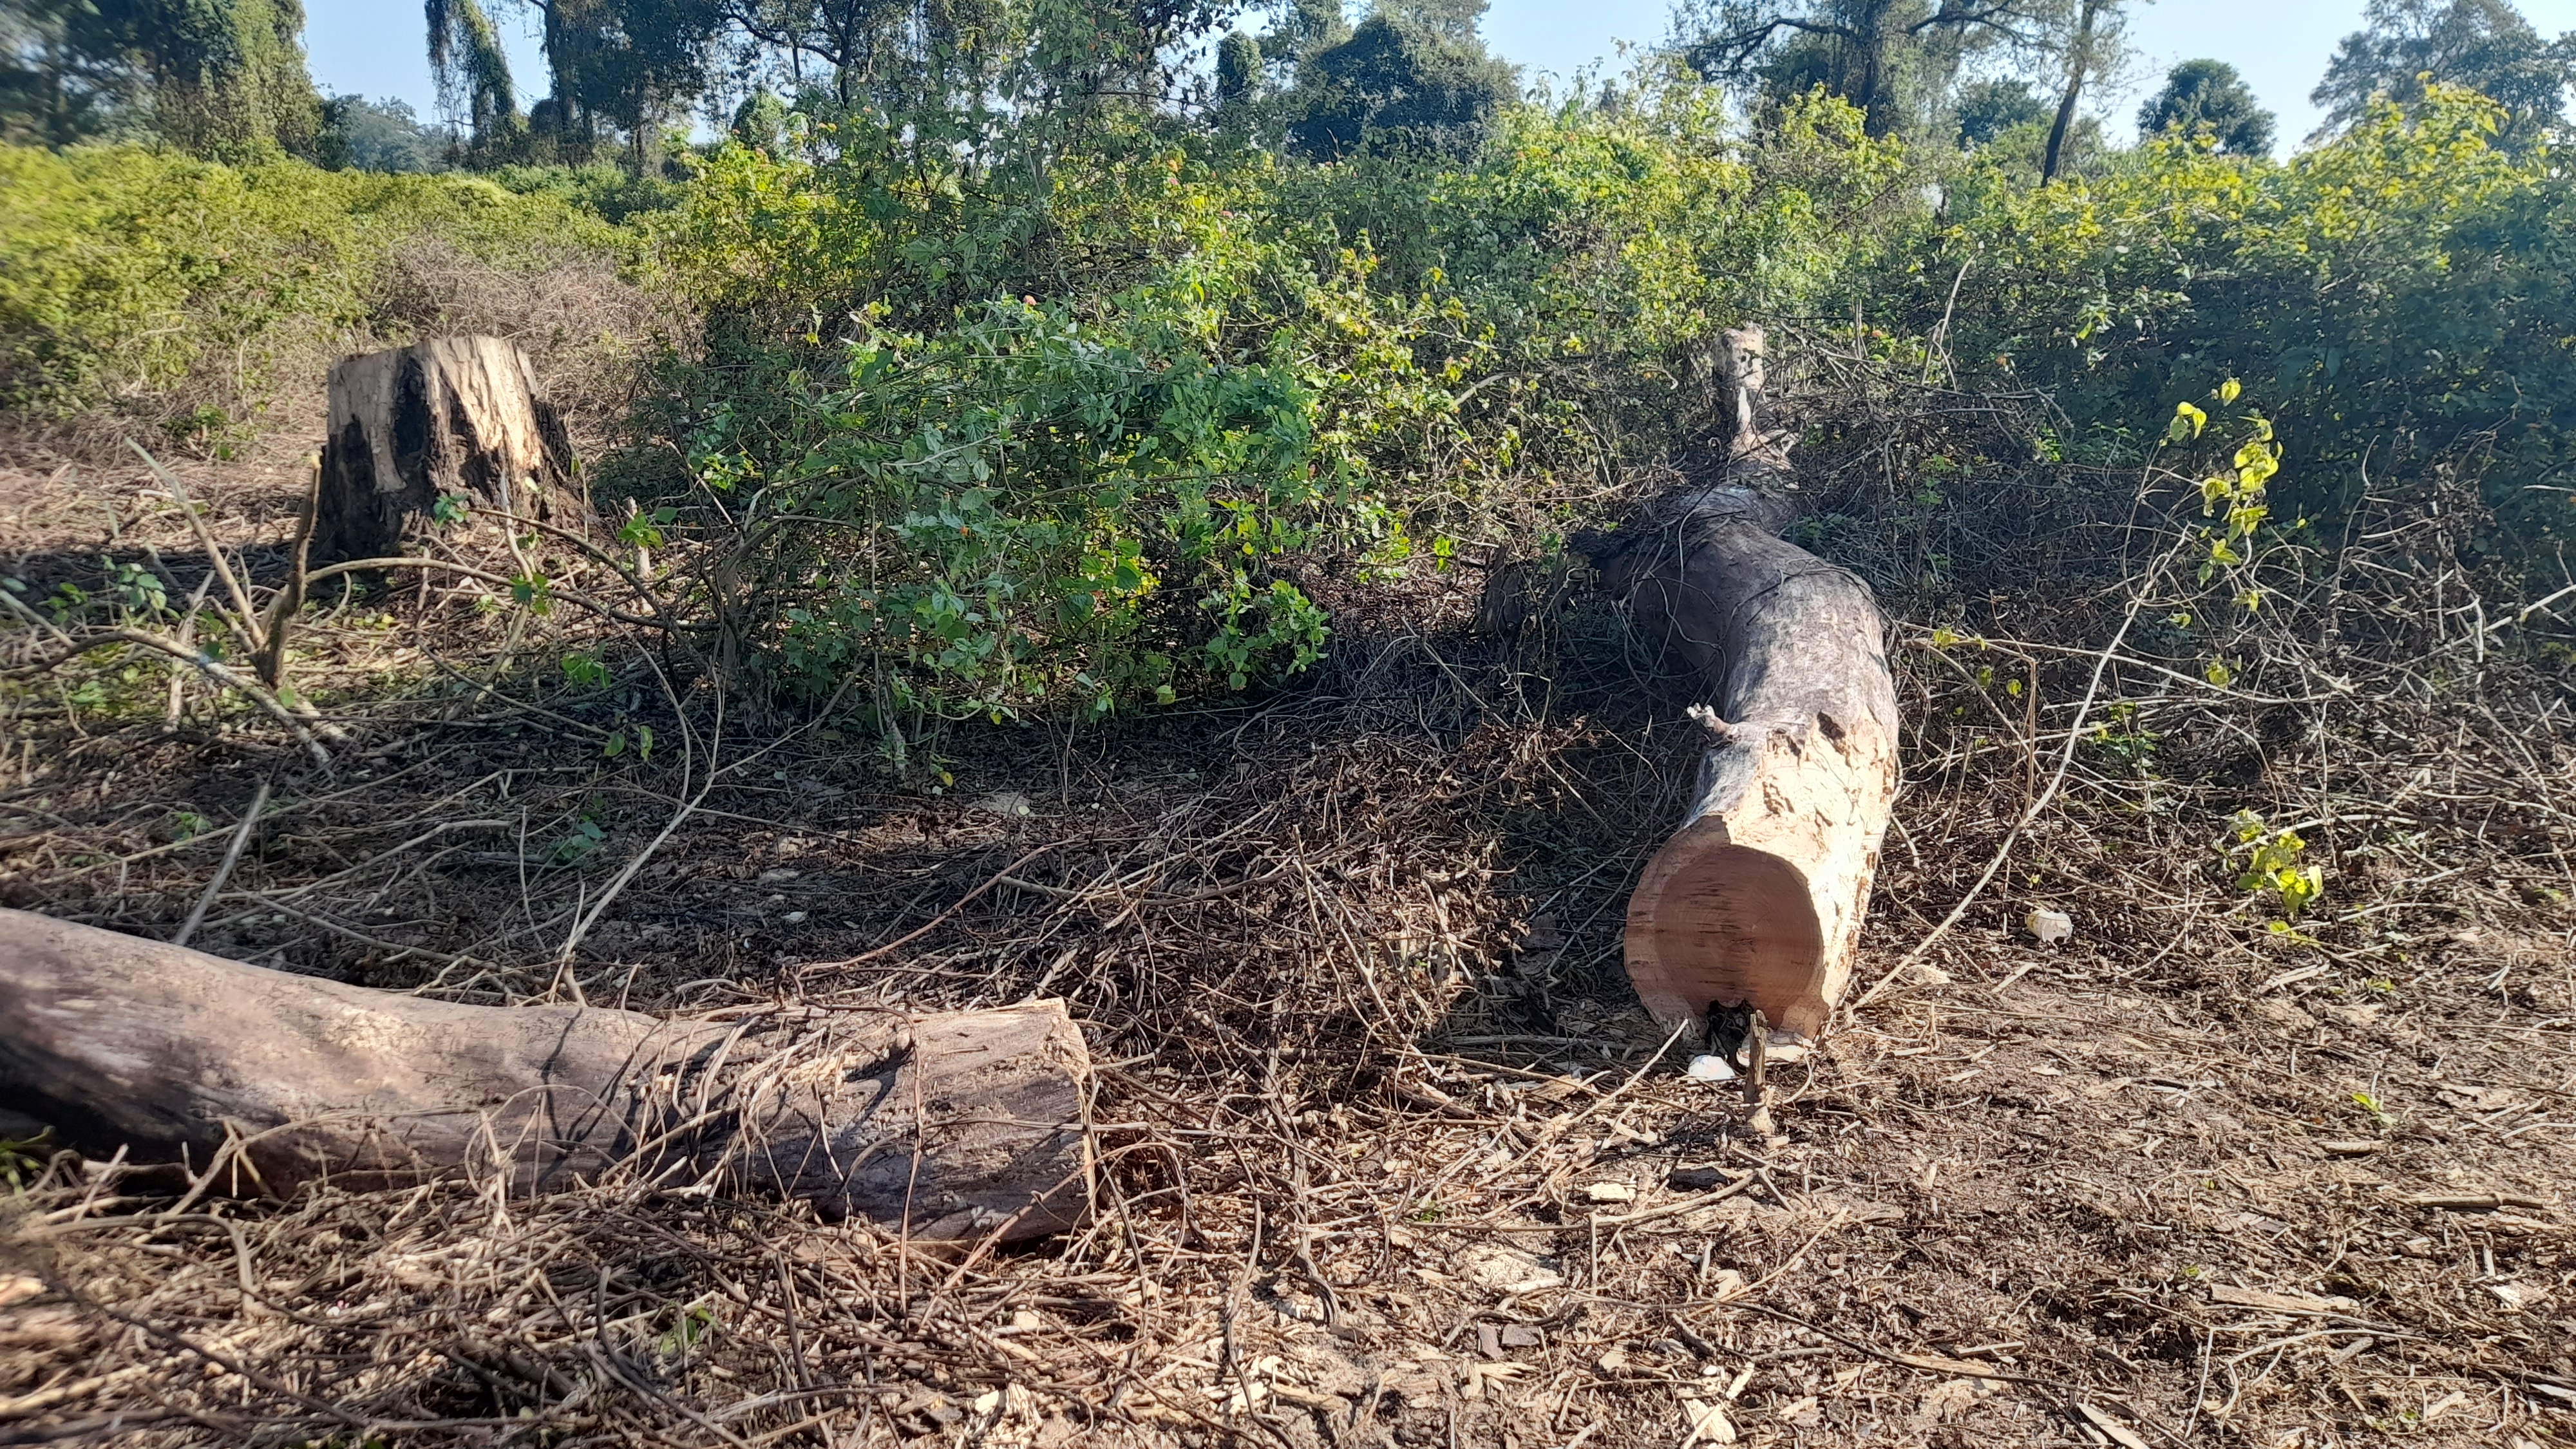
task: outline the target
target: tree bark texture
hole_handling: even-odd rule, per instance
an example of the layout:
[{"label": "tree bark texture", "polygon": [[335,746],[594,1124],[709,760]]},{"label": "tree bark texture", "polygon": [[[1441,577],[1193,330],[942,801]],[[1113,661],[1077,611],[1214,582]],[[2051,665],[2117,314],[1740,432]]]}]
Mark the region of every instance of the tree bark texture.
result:
[{"label": "tree bark texture", "polygon": [[577,1006],[496,1007],[445,1002],[279,972],[24,912],[0,911],[0,1109],[47,1122],[90,1151],[218,1169],[219,1190],[281,1194],[320,1180],[364,1190],[457,1175],[505,1179],[514,1192],[560,1190],[613,1173],[808,1198],[826,1218],[862,1217],[918,1241],[1037,1238],[1078,1224],[1088,1212],[1087,1051],[1060,1002],[924,1015],[784,1009],[724,1021],[676,1020]]},{"label": "tree bark texture", "polygon": [[1713,1007],[1754,1007],[1776,1026],[1805,1037],[1820,1033],[1846,984],[1898,781],[1898,720],[1878,609],[1866,583],[1776,535],[1799,508],[1787,453],[1793,431],[1779,425],[1763,392],[1762,333],[1748,329],[1726,334],[1719,360],[1719,384],[1732,393],[1722,478],[1674,497],[1602,553],[1605,582],[1625,594],[1641,627],[1664,638],[1707,706],[1692,711],[1715,732],[1680,828],[1647,865],[1629,903],[1625,943],[1627,973],[1649,1011],[1664,1026],[1700,1022]]},{"label": "tree bark texture", "polygon": [[484,506],[565,526],[580,512],[567,436],[557,412],[537,394],[532,366],[514,343],[493,337],[458,337],[344,359],[329,373],[329,431],[323,455],[315,544],[321,562],[399,556],[406,532],[425,520],[443,495],[464,494]]}]

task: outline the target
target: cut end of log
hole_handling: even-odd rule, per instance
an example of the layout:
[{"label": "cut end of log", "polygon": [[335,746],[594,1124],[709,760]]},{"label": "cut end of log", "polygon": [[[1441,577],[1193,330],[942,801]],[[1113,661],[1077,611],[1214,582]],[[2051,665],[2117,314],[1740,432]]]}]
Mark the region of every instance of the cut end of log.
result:
[{"label": "cut end of log", "polygon": [[1787,1030],[1811,1036],[1821,1029],[1827,1012],[1824,941],[1807,881],[1794,865],[1765,851],[1725,843],[1722,830],[1702,827],[1675,837],[1654,857],[1630,902],[1626,941],[1626,970],[1641,1000],[1658,1023],[1673,1025],[1700,1020],[1714,1007],[1750,1005]]}]

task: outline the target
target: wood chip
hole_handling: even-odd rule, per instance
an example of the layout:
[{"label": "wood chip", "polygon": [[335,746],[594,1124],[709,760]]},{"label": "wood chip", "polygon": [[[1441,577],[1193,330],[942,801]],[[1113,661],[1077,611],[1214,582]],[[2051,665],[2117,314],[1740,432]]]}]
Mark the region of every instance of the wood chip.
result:
[{"label": "wood chip", "polygon": [[2346,1312],[2355,1305],[2305,1294],[2282,1293],[2214,1284],[2210,1293],[2214,1304],[2251,1308],[2290,1314],[2326,1315]]},{"label": "wood chip", "polygon": [[2094,1427],[2123,1449],[2150,1449],[2146,1441],[2107,1411],[2079,1400],[2075,1406],[2079,1414]]},{"label": "wood chip", "polygon": [[2493,1192],[2483,1193],[2431,1193],[2414,1195],[2404,1200],[2410,1205],[2430,1209],[2457,1211],[2491,1211],[2506,1207],[2545,1210],[2549,1205],[2541,1200],[2523,1196]]}]

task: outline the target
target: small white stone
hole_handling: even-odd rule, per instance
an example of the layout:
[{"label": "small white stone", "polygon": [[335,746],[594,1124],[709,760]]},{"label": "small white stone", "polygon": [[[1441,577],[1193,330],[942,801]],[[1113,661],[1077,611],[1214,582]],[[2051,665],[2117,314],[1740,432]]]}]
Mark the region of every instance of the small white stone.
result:
[{"label": "small white stone", "polygon": [[801,910],[787,912],[782,918],[784,924],[795,925],[804,923],[808,918],[808,912]]},{"label": "small white stone", "polygon": [[2070,940],[2074,934],[2074,923],[2068,914],[2049,908],[2039,907],[2031,910],[2025,917],[2024,924],[2032,936],[2045,946],[2055,946]]},{"label": "small white stone", "polygon": [[1689,1065],[1687,1075],[1690,1080],[1711,1083],[1724,1083],[1736,1080],[1738,1075],[1735,1069],[1723,1056],[1712,1054],[1694,1056]]},{"label": "small white stone", "polygon": [[1591,1202],[1603,1204],[1619,1204],[1633,1202],[1636,1196],[1634,1188],[1624,1183],[1612,1182],[1597,1182],[1587,1185],[1584,1190],[1585,1195]]}]

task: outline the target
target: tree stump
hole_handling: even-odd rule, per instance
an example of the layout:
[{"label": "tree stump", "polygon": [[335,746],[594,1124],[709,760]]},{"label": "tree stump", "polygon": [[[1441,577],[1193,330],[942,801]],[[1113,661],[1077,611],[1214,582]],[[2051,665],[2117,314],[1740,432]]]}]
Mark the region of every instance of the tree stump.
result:
[{"label": "tree stump", "polygon": [[1088,1212],[1087,1050],[1059,1001],[927,1015],[782,1009],[712,1023],[574,1006],[489,1007],[445,1002],[279,972],[19,911],[0,911],[0,1108],[48,1123],[100,1155],[124,1146],[130,1160],[217,1168],[218,1190],[283,1195],[308,1182],[380,1189],[454,1175],[506,1179],[515,1192],[557,1191],[617,1170],[680,1185],[712,1183],[808,1199],[829,1219],[859,1216],[918,1241],[1031,1239],[1077,1225]]},{"label": "tree stump", "polygon": [[1647,1010],[1665,1027],[1701,1023],[1712,1007],[1750,1007],[1793,1036],[1817,1035],[1845,987],[1898,783],[1898,718],[1877,605],[1866,583],[1776,535],[1800,511],[1788,453],[1794,430],[1780,426],[1764,393],[1763,336],[1757,328],[1725,334],[1717,370],[1730,402],[1721,479],[1675,496],[1599,550],[1605,584],[1625,594],[1639,623],[1669,641],[1705,702],[1691,712],[1715,732],[1681,827],[1646,866],[1629,904],[1624,950],[1627,973]]},{"label": "tree stump", "polygon": [[569,443],[558,412],[537,394],[532,366],[515,343],[480,336],[439,339],[342,360],[329,373],[329,431],[324,448],[314,543],[320,562],[399,556],[407,533],[427,517],[443,495],[462,494],[483,506],[566,526],[581,512]]}]

